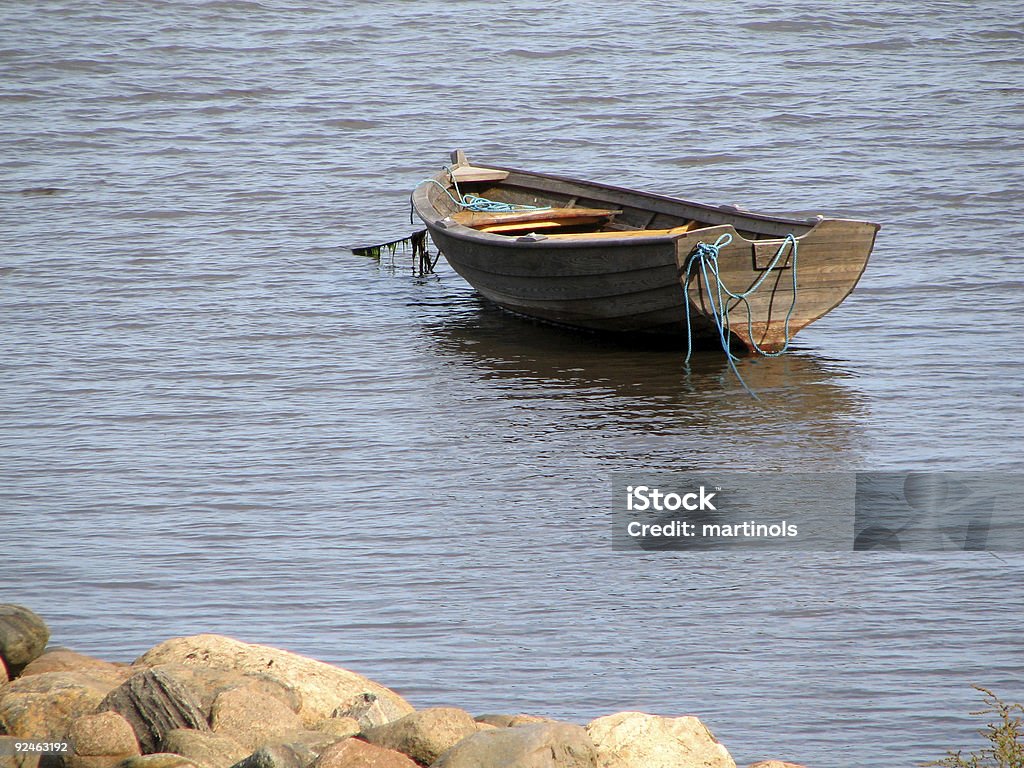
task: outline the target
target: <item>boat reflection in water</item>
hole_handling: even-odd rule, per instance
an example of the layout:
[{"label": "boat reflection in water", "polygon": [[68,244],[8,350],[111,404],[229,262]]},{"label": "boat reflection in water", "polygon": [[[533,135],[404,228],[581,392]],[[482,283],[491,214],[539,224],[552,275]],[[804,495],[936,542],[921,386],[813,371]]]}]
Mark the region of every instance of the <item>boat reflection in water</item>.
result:
[{"label": "boat reflection in water", "polygon": [[440,354],[476,374],[475,383],[467,383],[466,399],[497,396],[529,405],[519,409],[520,428],[543,439],[553,431],[587,431],[565,446],[571,450],[608,450],[609,469],[673,469],[706,468],[746,470],[830,471],[855,468],[861,461],[863,443],[861,421],[865,406],[839,364],[798,348],[778,358],[748,357],[736,363],[744,380],[761,400],[752,399],[732,373],[721,350],[696,353],[687,366],[684,349],[660,347],[636,347],[571,329],[554,328],[516,317],[474,298],[446,318],[423,326],[430,343]]}]

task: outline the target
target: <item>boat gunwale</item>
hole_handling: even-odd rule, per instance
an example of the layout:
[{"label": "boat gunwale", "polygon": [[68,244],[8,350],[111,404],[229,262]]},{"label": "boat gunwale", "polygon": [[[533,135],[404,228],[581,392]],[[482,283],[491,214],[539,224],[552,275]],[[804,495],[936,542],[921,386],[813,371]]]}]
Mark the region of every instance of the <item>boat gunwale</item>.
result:
[{"label": "boat gunwale", "polygon": [[[587,238],[584,232],[577,238],[547,238],[543,233],[514,236],[481,231],[457,222],[448,215],[443,215],[431,201],[427,191],[429,186],[422,182],[412,192],[412,203],[416,212],[429,228],[438,228],[455,238],[490,245],[501,245],[517,248],[554,248],[558,249],[589,248],[616,248],[644,243],[669,242],[700,230],[728,226],[734,238],[750,243],[759,242],[745,237],[737,231],[736,224],[731,222],[711,223],[687,233],[652,232],[649,236],[637,234],[642,230],[624,230],[621,238],[610,236],[606,230],[600,238]],[[803,219],[750,212],[731,205],[715,205],[693,201],[682,198],[600,182],[583,180],[558,174],[530,171],[489,163],[485,166],[474,166],[531,178],[536,178],[588,188],[650,199],[674,205],[681,205],[705,211],[717,217],[730,216],[740,220],[798,226],[805,231],[796,236],[798,240],[808,236],[824,221],[849,221],[874,226],[877,232],[879,225],[863,220],[816,216]],[[448,169],[442,169],[431,178],[438,183],[444,183],[448,177]],[[497,185],[503,185],[507,180],[503,179]],[[512,184],[528,188],[526,184]]]}]

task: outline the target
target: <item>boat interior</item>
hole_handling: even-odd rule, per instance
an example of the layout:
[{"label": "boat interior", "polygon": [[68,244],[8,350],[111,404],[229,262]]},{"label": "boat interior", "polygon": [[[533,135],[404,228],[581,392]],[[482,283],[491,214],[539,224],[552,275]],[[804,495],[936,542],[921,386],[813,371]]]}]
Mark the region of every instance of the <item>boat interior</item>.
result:
[{"label": "boat interior", "polygon": [[438,201],[453,220],[478,231],[512,237],[536,234],[553,240],[593,240],[672,236],[712,226],[731,223],[741,236],[749,240],[777,238],[787,233],[802,234],[815,223],[759,217],[731,206],[716,208],[650,196],[625,190],[605,190],[601,187],[555,180],[548,177],[463,165],[449,170],[449,192],[454,197],[469,200],[475,197],[516,206],[512,211],[465,210],[441,196]]}]

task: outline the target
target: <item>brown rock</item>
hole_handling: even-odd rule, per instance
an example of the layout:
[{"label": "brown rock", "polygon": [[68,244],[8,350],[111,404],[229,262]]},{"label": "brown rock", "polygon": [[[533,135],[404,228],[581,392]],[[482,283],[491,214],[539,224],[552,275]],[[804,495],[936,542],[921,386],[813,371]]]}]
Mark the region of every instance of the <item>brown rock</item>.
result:
[{"label": "brown rock", "polygon": [[0,688],[3,688],[9,680],[9,676],[6,664],[2,657],[0,657]]},{"label": "brown rock", "polygon": [[21,669],[43,653],[50,635],[49,630],[42,618],[27,608],[11,604],[0,604],[0,657],[4,661],[10,677],[17,677],[20,673]]},{"label": "brown rock", "polygon": [[441,755],[431,768],[596,768],[598,764],[594,745],[584,729],[576,725],[555,722],[530,724],[507,728],[497,728],[481,731],[461,741]]},{"label": "brown rock", "polygon": [[585,727],[596,747],[600,768],[737,768],[735,763],[724,746],[720,744],[698,718],[689,716],[674,718],[660,717],[638,712],[622,712],[594,720]]},{"label": "brown rock", "polygon": [[251,754],[234,764],[233,768],[308,768],[327,749],[338,741],[338,737],[319,731],[304,730],[288,734],[281,742],[262,746]]},{"label": "brown rock", "polygon": [[[152,670],[159,670],[191,690],[205,716],[209,721],[214,700],[223,692],[234,689],[242,688],[278,699],[296,713],[301,710],[301,695],[295,688],[271,676],[262,674],[250,674],[233,670],[173,663],[151,666]],[[132,671],[137,671],[140,665],[136,665]]]},{"label": "brown rock", "polygon": [[312,729],[335,737],[339,740],[358,735],[362,729],[358,721],[353,718],[347,717],[332,717],[322,719],[313,725]]},{"label": "brown rock", "polygon": [[327,732],[315,730],[305,730],[287,735],[284,743],[300,757],[304,766],[309,766],[326,750],[339,741],[344,739]]},{"label": "brown rock", "polygon": [[0,731],[15,736],[37,740],[61,740],[75,719],[93,712],[113,686],[110,682],[96,679],[86,674],[73,672],[50,672],[12,681],[0,691]]},{"label": "brown rock", "polygon": [[525,714],[508,715],[504,714],[488,714],[475,717],[475,719],[478,723],[487,724],[496,727],[514,727],[518,725],[548,722],[557,722],[551,719]]},{"label": "brown rock", "polygon": [[40,756],[36,755],[20,754],[12,757],[8,755],[3,758],[4,762],[0,762],[0,766],[4,768],[39,768]]},{"label": "brown rock", "polygon": [[87,656],[68,649],[59,648],[47,651],[28,664],[22,671],[21,678],[49,672],[62,672],[67,671],[84,673],[99,679],[108,679],[115,685],[122,683],[136,671],[126,665],[120,665]]},{"label": "brown rock", "polygon": [[433,763],[439,755],[463,739],[478,732],[475,721],[469,713],[457,708],[435,707],[412,713],[392,722],[365,730],[362,735],[365,740],[373,744],[398,751],[425,765]]},{"label": "brown rock", "polygon": [[126,719],[116,712],[109,711],[80,716],[72,724],[68,732],[68,739],[73,745],[74,754],[81,756],[120,756],[124,758],[140,754],[139,746],[133,729]]},{"label": "brown rock", "polygon": [[355,696],[367,693],[374,695],[394,711],[387,719],[396,719],[412,711],[412,707],[396,693],[375,682],[355,673],[289,652],[267,646],[248,644],[227,637],[215,635],[199,635],[191,637],[173,639],[156,646],[137,660],[136,664],[151,665],[172,663],[232,670],[253,674],[270,675],[295,689],[301,694],[302,702],[300,713],[306,725],[311,725],[332,714]]},{"label": "brown rock", "polygon": [[379,697],[375,694],[367,692],[352,697],[334,710],[332,717],[347,717],[355,719],[359,722],[361,728],[366,729],[382,725],[404,716],[410,712],[389,699]]},{"label": "brown rock", "polygon": [[140,754],[139,747],[133,730],[128,722],[118,714],[110,711],[78,717],[72,724],[66,736],[71,743],[73,752],[65,757],[64,768],[114,768],[126,758]]},{"label": "brown rock", "polygon": [[288,734],[303,729],[303,722],[301,717],[276,698],[243,688],[238,688],[221,692],[213,703],[211,714],[211,725],[214,732],[231,737],[248,750],[247,754],[265,745],[282,742]]},{"label": "brown rock", "polygon": [[120,713],[131,725],[137,737],[143,754],[156,753],[165,735],[176,728],[190,728],[200,730],[209,730],[209,726],[192,691],[159,670],[145,670],[137,673],[108,694],[99,707],[101,711],[111,710]]},{"label": "brown rock", "polygon": [[769,760],[765,761],[759,761],[748,766],[748,768],[805,768],[805,766],[793,763],[775,760]]},{"label": "brown rock", "polygon": [[314,764],[312,768],[419,768],[418,764],[404,754],[387,748],[365,742],[359,739],[347,739],[333,745],[324,752]]},{"label": "brown rock", "polygon": [[412,708],[407,710],[399,706],[394,700],[370,692],[358,693],[342,703],[331,715],[337,718],[354,718],[359,724],[360,728],[374,728],[407,715],[412,712]]},{"label": "brown rock", "polygon": [[247,749],[230,737],[212,732],[189,729],[174,729],[165,734],[161,747],[162,752],[177,754],[188,758],[205,768],[228,768],[249,755],[252,750]]},{"label": "brown rock", "polygon": [[165,753],[156,753],[147,755],[128,758],[118,764],[116,768],[203,768],[193,761],[180,755]]}]

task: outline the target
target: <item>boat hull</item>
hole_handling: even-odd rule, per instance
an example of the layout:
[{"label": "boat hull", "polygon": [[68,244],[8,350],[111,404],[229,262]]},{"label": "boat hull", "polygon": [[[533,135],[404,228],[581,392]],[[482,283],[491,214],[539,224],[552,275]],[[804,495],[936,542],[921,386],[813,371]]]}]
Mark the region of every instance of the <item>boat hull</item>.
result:
[{"label": "boat hull", "polygon": [[[719,340],[718,322],[724,322],[735,339],[748,348],[769,352],[782,348],[797,331],[837,306],[852,291],[865,267],[879,226],[866,222],[841,219],[800,220],[750,214],[617,187],[507,169],[472,167],[481,195],[522,205],[607,207],[625,229],[560,233],[555,222],[541,224],[551,229],[510,233],[480,231],[458,222],[459,208],[440,187],[456,192],[449,170],[437,175],[435,183],[416,188],[412,204],[447,262],[486,299],[509,311],[546,322],[600,332],[648,337],[677,337],[690,335],[697,341]],[[717,243],[717,275],[693,260],[700,244]],[[716,304],[720,282],[737,295],[757,285],[745,302],[729,298]],[[785,243],[788,234],[798,243],[796,291],[794,295],[792,246]],[[456,162],[455,170],[469,165]]]}]

